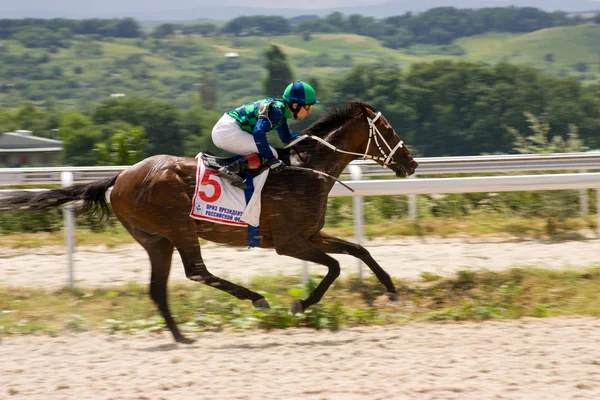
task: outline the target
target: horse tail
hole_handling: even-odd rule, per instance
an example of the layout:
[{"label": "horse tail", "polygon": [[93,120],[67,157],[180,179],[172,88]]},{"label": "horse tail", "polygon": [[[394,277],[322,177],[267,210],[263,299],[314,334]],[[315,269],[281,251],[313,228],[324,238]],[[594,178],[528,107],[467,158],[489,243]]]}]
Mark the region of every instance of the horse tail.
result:
[{"label": "horse tail", "polygon": [[2,197],[0,197],[0,210],[42,210],[57,207],[66,203],[83,200],[83,204],[80,210],[81,213],[90,212],[94,215],[98,215],[102,219],[108,216],[109,212],[109,207],[106,200],[106,193],[109,188],[113,186],[119,174],[112,177],[99,180],[86,184],[78,184],[59,189],[52,189],[40,192],[22,191]]}]

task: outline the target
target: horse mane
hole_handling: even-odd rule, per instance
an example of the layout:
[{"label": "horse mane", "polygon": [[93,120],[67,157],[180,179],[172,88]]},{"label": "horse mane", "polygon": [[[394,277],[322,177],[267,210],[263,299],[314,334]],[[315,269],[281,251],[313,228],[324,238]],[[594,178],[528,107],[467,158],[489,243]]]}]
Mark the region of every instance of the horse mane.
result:
[{"label": "horse mane", "polygon": [[[325,137],[334,130],[343,128],[349,125],[354,119],[363,115],[367,109],[374,111],[373,107],[366,103],[354,101],[349,101],[346,107],[333,109],[301,132],[304,134],[321,137]],[[295,145],[291,148],[277,149],[279,157],[287,163],[291,163],[292,150],[302,159],[301,153],[311,153],[315,147],[320,145],[317,141],[309,140],[303,140]]]},{"label": "horse mane", "polygon": [[301,133],[322,137],[334,130],[343,126],[355,118],[363,114],[365,108],[373,110],[371,106],[365,103],[354,101],[349,101],[347,106],[343,108],[337,108],[330,111],[308,127]]}]

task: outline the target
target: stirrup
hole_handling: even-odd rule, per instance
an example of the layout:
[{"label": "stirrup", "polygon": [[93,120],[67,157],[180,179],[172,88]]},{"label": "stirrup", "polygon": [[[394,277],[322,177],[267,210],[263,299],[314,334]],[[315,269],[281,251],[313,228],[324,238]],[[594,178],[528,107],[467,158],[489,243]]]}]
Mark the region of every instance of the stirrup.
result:
[{"label": "stirrup", "polygon": [[238,175],[229,170],[227,166],[224,166],[218,169],[218,171],[220,176],[230,181],[233,186],[244,190],[248,187],[247,186],[244,179],[243,179]]}]

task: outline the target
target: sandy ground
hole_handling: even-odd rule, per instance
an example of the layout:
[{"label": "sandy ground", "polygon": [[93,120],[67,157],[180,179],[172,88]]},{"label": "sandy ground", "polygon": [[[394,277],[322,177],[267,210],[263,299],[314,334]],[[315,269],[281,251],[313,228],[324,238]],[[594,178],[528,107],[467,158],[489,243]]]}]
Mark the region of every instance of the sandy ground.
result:
[{"label": "sandy ground", "polygon": [[[97,333],[65,334],[57,337],[37,336],[0,336],[0,399],[312,399],[600,399],[600,318],[570,317],[549,319],[455,324],[410,324],[392,327],[352,328],[333,333],[299,329],[269,332],[187,334],[197,340],[193,345],[175,345],[168,333],[133,336]],[[515,242],[501,239],[467,240],[427,239],[379,240],[365,244],[387,272],[396,277],[417,278],[422,270],[447,275],[462,269],[503,269],[513,266],[535,265],[547,268],[600,265],[600,242],[596,240],[549,243],[535,241]],[[80,248],[75,255],[76,276],[80,284],[90,286],[119,283],[133,280],[148,281],[148,263],[144,251],[136,244],[115,249]],[[64,286],[66,279],[64,248],[49,247],[35,250],[0,250],[1,284],[50,287]],[[204,252],[207,265],[216,274],[244,281],[256,273],[301,274],[302,263],[265,250],[238,250],[208,245]],[[338,256],[346,273],[356,272],[357,261],[347,256]],[[178,256],[171,277],[176,280],[186,280]],[[322,268],[310,265],[311,271],[324,272]]]},{"label": "sandy ground", "polygon": [[171,400],[206,399],[385,399],[536,399],[600,399],[600,319],[584,317],[457,324],[413,324],[397,327],[376,327],[347,329],[336,333],[299,330],[239,334],[225,333],[196,334],[198,341],[192,345],[172,345],[166,333],[155,336],[111,336],[89,333],[54,338],[29,336],[4,338],[0,346],[0,399],[167,399]]},{"label": "sandy ground", "polygon": [[[415,238],[389,240],[379,239],[364,244],[381,266],[391,275],[398,278],[417,279],[425,271],[442,275],[451,275],[460,270],[500,270],[516,266],[538,266],[557,269],[578,266],[600,266],[600,241],[596,239],[580,241],[548,242],[532,240],[518,241],[502,238],[468,239]],[[86,286],[111,285],[133,281],[148,283],[150,271],[148,256],[140,245],[132,244],[111,249],[100,247],[76,248],[73,261],[75,278],[79,285]],[[55,287],[66,286],[68,277],[67,258],[64,247],[43,247],[34,250],[0,248],[0,284],[16,286]],[[260,274],[302,274],[303,262],[293,258],[277,255],[273,250],[231,248],[207,243],[203,248],[203,256],[208,268],[213,274],[239,282],[246,282],[250,277]],[[359,261],[348,255],[333,255],[341,262],[342,274],[357,273]],[[187,281],[179,255],[175,252],[171,276],[173,281]],[[327,268],[314,264],[307,264],[310,273],[325,274]],[[363,265],[365,275],[371,272]]]}]

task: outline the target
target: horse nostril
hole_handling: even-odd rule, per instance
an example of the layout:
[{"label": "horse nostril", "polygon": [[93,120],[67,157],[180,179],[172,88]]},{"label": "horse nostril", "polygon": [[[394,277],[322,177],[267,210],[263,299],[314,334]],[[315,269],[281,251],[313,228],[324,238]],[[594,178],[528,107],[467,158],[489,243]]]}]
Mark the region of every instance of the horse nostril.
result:
[{"label": "horse nostril", "polygon": [[411,160],[409,164],[411,168],[416,169],[418,167],[418,163],[413,159],[414,160]]}]

